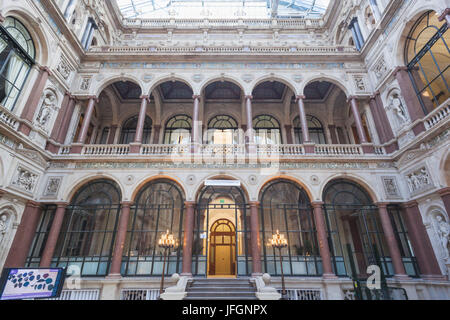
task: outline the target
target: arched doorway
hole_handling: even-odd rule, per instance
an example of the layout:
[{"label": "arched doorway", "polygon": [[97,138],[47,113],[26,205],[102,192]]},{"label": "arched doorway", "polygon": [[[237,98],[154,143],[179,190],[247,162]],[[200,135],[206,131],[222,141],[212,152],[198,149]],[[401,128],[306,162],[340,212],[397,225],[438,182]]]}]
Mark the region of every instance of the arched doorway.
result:
[{"label": "arched doorway", "polygon": [[249,226],[250,224],[250,211],[247,207],[246,198],[242,189],[236,186],[205,186],[201,191],[199,195],[194,229],[194,240],[192,253],[193,259],[193,274],[197,276],[216,276],[227,277],[246,276],[251,273],[250,236]]},{"label": "arched doorway", "polygon": [[236,261],[235,257],[236,243],[236,229],[234,224],[229,219],[218,219],[213,225],[210,230],[209,251],[208,274],[212,276],[228,276],[236,274]]}]

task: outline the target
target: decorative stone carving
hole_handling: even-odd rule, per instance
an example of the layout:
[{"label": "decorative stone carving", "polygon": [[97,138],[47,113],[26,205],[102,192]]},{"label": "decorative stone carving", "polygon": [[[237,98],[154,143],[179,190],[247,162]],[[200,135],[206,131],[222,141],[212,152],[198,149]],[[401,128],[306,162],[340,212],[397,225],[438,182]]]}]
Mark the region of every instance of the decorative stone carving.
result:
[{"label": "decorative stone carving", "polygon": [[255,175],[251,175],[248,177],[248,181],[250,185],[256,185],[258,181],[257,176]]},{"label": "decorative stone carving", "polygon": [[63,56],[61,56],[60,61],[57,67],[57,69],[58,73],[62,76],[64,80],[67,80],[69,77],[72,71],[72,70],[70,66]]},{"label": "decorative stone carving", "polygon": [[89,77],[85,77],[81,79],[80,88],[80,90],[85,91],[89,90],[91,82],[91,78]]},{"label": "decorative stone carving", "polygon": [[125,184],[128,185],[132,185],[135,181],[135,176],[133,175],[127,175],[125,178]]},{"label": "decorative stone carving", "polygon": [[312,175],[310,178],[311,184],[314,185],[318,185],[320,184],[320,180],[318,176],[316,175]]},{"label": "decorative stone carving", "polygon": [[251,74],[245,74],[241,77],[245,82],[250,83],[252,80],[253,82],[254,76]]},{"label": "decorative stone carving", "polygon": [[396,179],[397,178],[388,176],[383,176],[385,177],[381,177],[386,196],[388,199],[399,198],[401,197],[397,183]]},{"label": "decorative stone carving", "polygon": [[16,153],[21,155],[31,160],[37,164],[44,168],[47,168],[48,164],[46,160],[40,155],[40,153],[34,150],[29,149],[25,149],[21,143],[20,145],[18,145],[15,151]]},{"label": "decorative stone carving", "polygon": [[449,251],[450,228],[449,224],[442,215],[438,214],[434,216],[433,223],[435,227],[438,236],[442,251],[441,257],[445,260],[449,259],[450,256]]},{"label": "decorative stone carving", "polygon": [[388,71],[387,65],[384,56],[381,56],[374,66],[373,69],[373,71],[377,79],[377,80],[381,80],[383,77]]},{"label": "decorative stone carving", "polygon": [[26,169],[19,165],[16,170],[16,173],[14,179],[13,177],[12,185],[27,192],[28,192],[32,193],[35,187],[38,176],[38,175],[34,173],[27,169]]},{"label": "decorative stone carving", "polygon": [[386,106],[386,110],[391,113],[394,117],[396,121],[396,125],[398,129],[399,128],[403,126],[407,123],[409,122],[409,117],[405,107],[403,103],[399,93],[395,90],[389,95],[388,101],[388,105]]},{"label": "decorative stone carving", "polygon": [[146,83],[150,82],[153,78],[153,75],[151,74],[145,74],[142,76],[142,80]]},{"label": "decorative stone carving", "polygon": [[406,175],[406,178],[410,192],[413,194],[429,189],[433,185],[431,179],[430,175],[425,167],[420,168],[422,169],[417,170]]},{"label": "decorative stone carving", "polygon": [[60,186],[62,181],[62,177],[49,177],[44,192],[44,196],[57,196],[59,189]]},{"label": "decorative stone carving", "polygon": [[193,81],[198,83],[202,81],[204,79],[204,75],[202,74],[194,74],[192,77],[192,79]]},{"label": "decorative stone carving", "polygon": [[42,128],[45,129],[50,121],[54,111],[58,108],[56,106],[57,102],[57,98],[55,93],[51,90],[45,90],[44,93],[41,107],[37,116],[35,120],[36,120],[36,124]]},{"label": "decorative stone carving", "polygon": [[10,226],[10,219],[11,221],[10,215],[6,212],[2,212],[4,213],[0,214],[0,245],[1,245],[6,236],[7,232],[8,233]]},{"label": "decorative stone carving", "polygon": [[196,180],[195,175],[189,175],[186,180],[186,183],[189,185],[194,185]]},{"label": "decorative stone carving", "polygon": [[367,91],[367,87],[366,86],[364,77],[359,75],[354,75],[353,78],[356,90],[360,92],[365,92]]}]

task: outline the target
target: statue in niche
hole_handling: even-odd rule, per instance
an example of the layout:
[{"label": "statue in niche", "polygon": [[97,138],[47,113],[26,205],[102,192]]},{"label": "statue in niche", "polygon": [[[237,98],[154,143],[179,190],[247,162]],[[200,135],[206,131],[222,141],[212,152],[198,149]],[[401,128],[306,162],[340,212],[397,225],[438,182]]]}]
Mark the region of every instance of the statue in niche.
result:
[{"label": "statue in niche", "polygon": [[406,111],[400,98],[398,94],[396,93],[392,94],[389,98],[389,104],[388,108],[391,109],[394,114],[399,122],[400,126],[401,125],[405,123],[408,122],[408,117]]},{"label": "statue in niche", "polygon": [[7,233],[9,226],[8,219],[8,215],[6,214],[2,214],[0,217],[0,244],[2,243],[4,238],[5,238],[5,234]]},{"label": "statue in niche", "polygon": [[441,244],[443,248],[443,254],[442,258],[444,259],[448,259],[449,257],[449,252],[448,248],[450,233],[450,228],[448,222],[441,216],[443,215],[436,215],[435,217],[437,229],[437,231],[439,238]]},{"label": "statue in niche", "polygon": [[56,104],[56,99],[55,95],[51,92],[49,92],[45,94],[45,95],[40,111],[36,120],[41,126],[45,126],[50,118],[52,111]]}]

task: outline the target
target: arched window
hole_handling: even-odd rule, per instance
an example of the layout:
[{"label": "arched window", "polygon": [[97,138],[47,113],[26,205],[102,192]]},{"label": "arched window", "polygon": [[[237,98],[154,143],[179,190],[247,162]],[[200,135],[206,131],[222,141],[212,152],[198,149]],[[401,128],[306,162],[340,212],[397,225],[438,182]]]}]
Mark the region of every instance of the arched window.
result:
[{"label": "arched window", "polygon": [[[394,270],[378,211],[378,207],[374,205],[370,196],[361,186],[349,180],[338,179],[331,182],[325,187],[323,195],[325,220],[327,225],[330,249],[332,257],[332,263],[335,273],[342,276],[347,275],[360,278],[367,276],[366,272],[368,265],[379,265],[386,276],[394,276]],[[405,268],[412,276],[416,275],[415,259],[410,247],[403,245],[409,242],[404,224],[400,221],[399,211],[394,207],[388,207],[389,213],[398,244],[402,248],[401,252]]]},{"label": "arched window", "polygon": [[108,274],[111,259],[115,236],[120,210],[121,194],[117,185],[113,182],[109,180],[96,180],[87,184],[78,191],[73,198],[65,213],[52,264],[52,266],[61,267],[66,267],[70,265],[74,265],[79,267],[81,276],[99,276]]},{"label": "arched window", "polygon": [[18,97],[27,78],[32,65],[35,63],[35,49],[33,41],[30,34],[21,22],[16,19],[8,16],[0,28],[0,102],[3,107],[9,110],[13,110]]},{"label": "arched window", "polygon": [[[261,206],[260,210],[261,240],[262,244],[267,244],[274,234],[278,231],[285,236],[288,241],[288,247],[282,250],[283,267],[285,274],[293,276],[316,276],[322,274],[322,267],[317,239],[315,224],[309,199],[304,189],[303,189],[293,182],[285,180],[279,180],[270,184],[263,189],[260,200]],[[279,260],[279,251],[267,245],[262,246],[264,256],[263,261],[264,271],[272,275],[281,275]]]},{"label": "arched window", "polygon": [[[138,116],[133,116],[124,122],[123,127],[122,125],[120,140],[119,144],[129,144],[135,140],[136,130],[138,122]],[[142,141],[143,144],[149,144],[151,135],[152,125],[152,120],[148,117],[146,117],[145,120]]]},{"label": "arched window", "polygon": [[419,18],[408,35],[405,47],[405,60],[416,92],[425,114],[429,113],[432,109],[444,103],[450,96],[450,90],[449,86],[450,80],[450,52],[449,48],[450,40],[446,21],[439,22],[437,16],[434,11],[429,11]]},{"label": "arched window", "polygon": [[189,144],[191,141],[192,119],[186,115],[176,115],[168,120],[166,124],[164,136],[164,144]]},{"label": "arched window", "polygon": [[239,139],[234,135],[237,133],[238,125],[235,119],[230,116],[226,115],[219,115],[214,117],[210,120],[208,124],[207,139],[208,143],[213,144],[221,144],[223,145],[228,144],[232,144],[236,143]]},{"label": "arched window", "polygon": [[[319,119],[313,116],[307,115],[307,123],[311,141],[317,144],[326,144],[326,141],[324,129]],[[299,144],[303,144],[303,140],[301,122],[299,117],[294,118],[294,128],[296,143]]]},{"label": "arched window", "polygon": [[273,117],[269,115],[261,115],[253,118],[253,127],[255,131],[255,140],[256,144],[261,144],[274,145],[282,143],[281,136],[280,125],[278,121]]},{"label": "arched window", "polygon": [[122,265],[122,274],[130,276],[141,275],[153,276],[162,275],[163,263],[163,252],[158,245],[158,241],[163,233],[167,231],[174,235],[180,244],[170,255],[166,264],[168,274],[179,273],[181,269],[182,256],[181,254],[183,235],[183,217],[184,197],[179,187],[171,181],[167,180],[158,180],[150,183],[141,190],[136,198],[134,210],[130,216],[126,241],[124,249],[124,259]]}]

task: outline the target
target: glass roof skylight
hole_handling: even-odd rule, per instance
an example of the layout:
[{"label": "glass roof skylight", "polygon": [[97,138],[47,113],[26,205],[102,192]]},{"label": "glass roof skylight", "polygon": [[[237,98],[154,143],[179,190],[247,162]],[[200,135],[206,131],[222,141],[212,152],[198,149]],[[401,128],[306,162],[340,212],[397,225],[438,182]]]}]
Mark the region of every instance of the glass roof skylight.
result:
[{"label": "glass roof skylight", "polygon": [[116,0],[119,8],[125,18],[189,18],[205,19],[206,18],[224,19],[249,18],[292,17],[298,17],[319,18],[325,13],[331,0],[224,0]]}]

